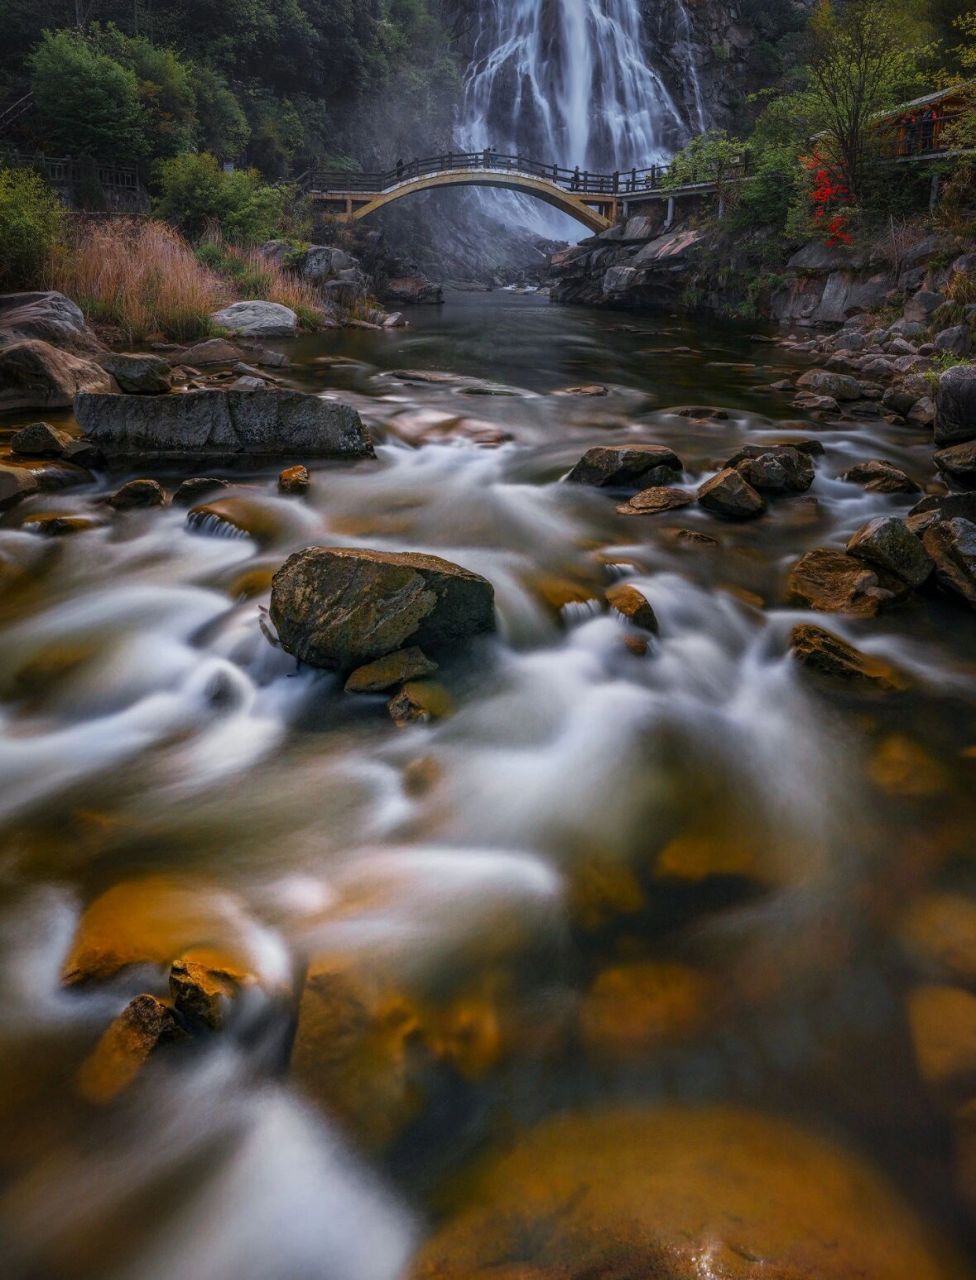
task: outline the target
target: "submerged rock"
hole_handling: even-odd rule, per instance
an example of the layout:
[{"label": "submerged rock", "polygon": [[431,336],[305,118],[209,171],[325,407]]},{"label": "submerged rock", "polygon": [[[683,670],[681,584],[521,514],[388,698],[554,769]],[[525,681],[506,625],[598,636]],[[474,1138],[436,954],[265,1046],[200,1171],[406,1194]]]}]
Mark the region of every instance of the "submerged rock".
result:
[{"label": "submerged rock", "polygon": [[195,367],[202,367],[225,364],[232,365],[242,360],[242,351],[224,338],[210,339],[174,353],[170,358],[169,364],[183,364]]},{"label": "submerged rock", "polygon": [[129,481],[111,496],[108,503],[117,510],[128,510],[166,505],[166,492],[156,480],[142,478]]},{"label": "submerged rock", "polygon": [[438,664],[429,660],[419,647],[414,646],[384,657],[355,670],[346,681],[345,690],[351,693],[372,693],[381,692],[414,679],[432,674],[438,669]]},{"label": "submerged rock", "polygon": [[403,728],[414,723],[428,723],[433,720],[445,718],[453,712],[454,704],[447,690],[442,684],[429,680],[410,680],[389,700],[388,709],[391,718],[398,727]]},{"label": "submerged rock", "polygon": [[587,451],[566,478],[568,482],[610,488],[633,489],[664,485],[679,479],[683,468],[682,462],[671,449],[660,445],[617,445],[596,447]]},{"label": "submerged rock", "polygon": [[75,412],[87,440],[114,458],[136,455],[161,460],[183,460],[189,455],[212,458],[305,456],[319,458],[373,458],[373,447],[357,411],[349,405],[300,392],[275,389],[236,391],[207,389],[180,395],[135,397],[83,394],[75,402]]},{"label": "submerged rock", "polygon": [[626,503],[618,505],[616,509],[619,514],[632,516],[657,514],[686,507],[696,502],[695,495],[674,487],[664,486],[652,486],[637,493]]},{"label": "submerged rock", "polygon": [[510,1142],[506,1150],[485,1160],[465,1182],[462,1205],[423,1248],[410,1275],[417,1280],[586,1280],[597,1276],[625,1280],[854,1280],[958,1280],[960,1260],[948,1257],[936,1231],[929,1231],[881,1174],[853,1154],[776,1117],[741,1108],[677,1106],[657,1108],[620,1107],[554,1116]]},{"label": "submerged rock", "polygon": [[883,494],[904,493],[918,493],[921,487],[903,471],[886,460],[877,459],[855,464],[841,476],[843,480],[863,486],[866,490]]},{"label": "submerged rock", "polygon": [[762,497],[736,469],[727,467],[698,488],[698,501],[701,506],[715,514],[731,520],[748,520],[762,515],[766,509],[766,503]]},{"label": "submerged rock", "polygon": [[904,689],[908,683],[883,660],[870,657],[829,632],[811,624],[799,624],[791,630],[790,646],[793,657],[803,666],[829,678],[853,685],[867,685],[885,692],[891,692]]},{"label": "submerged rock", "polygon": [[912,588],[918,588],[927,580],[933,569],[932,561],[918,537],[907,528],[904,522],[894,517],[877,517],[860,528],[848,541],[847,552],[856,558],[894,575]]},{"label": "submerged rock", "polygon": [[658,623],[653,608],[642,593],[635,587],[627,583],[620,583],[609,588],[606,592],[607,602],[616,612],[636,626],[646,631],[656,634],[658,630]]},{"label": "submerged rock", "polygon": [[174,506],[185,507],[191,507],[199,503],[201,499],[228,487],[228,482],[223,479],[212,477],[191,477],[181,483],[174,494],[172,501]]},{"label": "submerged rock", "polygon": [[112,379],[98,364],[54,347],[41,340],[25,340],[0,349],[0,412],[21,409],[69,408],[80,392],[110,392],[115,388]]},{"label": "submerged rock", "polygon": [[486,579],[440,557],[411,553],[394,553],[355,548],[310,547],[290,557],[273,578],[270,614],[283,647],[300,660],[313,666],[347,671],[412,645],[426,647],[452,643],[494,630],[494,590]]},{"label": "submerged rock", "polygon": [[940,519],[925,530],[922,541],[925,550],[934,562],[936,578],[943,587],[965,600],[972,608],[976,608],[976,523],[961,517],[954,517],[947,520]]},{"label": "submerged rock", "polygon": [[831,548],[816,548],[803,556],[791,569],[786,586],[790,598],[810,608],[823,612],[841,612],[873,617],[883,607],[894,602],[904,589],[903,583],[894,584],[880,573],[851,556]]}]

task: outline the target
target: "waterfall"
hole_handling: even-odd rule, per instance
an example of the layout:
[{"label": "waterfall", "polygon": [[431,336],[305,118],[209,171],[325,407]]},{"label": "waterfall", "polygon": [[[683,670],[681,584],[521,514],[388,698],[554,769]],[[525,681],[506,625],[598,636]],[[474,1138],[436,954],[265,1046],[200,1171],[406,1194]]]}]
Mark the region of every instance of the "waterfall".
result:
[{"label": "waterfall", "polygon": [[683,0],[667,0],[666,32],[657,33],[661,54],[680,67],[690,105],[679,107],[656,66],[654,52],[642,19],[640,0],[482,0],[472,60],[466,80],[460,140],[467,149],[495,148],[594,171],[641,167],[665,160],[692,132],[705,128],[705,117],[691,49],[691,25]]}]

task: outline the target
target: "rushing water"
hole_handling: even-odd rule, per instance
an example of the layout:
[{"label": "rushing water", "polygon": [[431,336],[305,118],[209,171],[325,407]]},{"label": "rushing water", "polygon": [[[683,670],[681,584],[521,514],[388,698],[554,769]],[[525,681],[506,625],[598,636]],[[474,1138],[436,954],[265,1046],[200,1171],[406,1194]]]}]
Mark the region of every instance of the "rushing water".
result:
[{"label": "rushing water", "polygon": [[[692,132],[707,128],[691,37],[691,22],[683,0],[670,0],[659,15],[658,49],[643,25],[639,0],[557,0],[543,5],[537,0],[488,0],[479,10],[473,56],[467,74],[459,134],[461,145],[475,151],[489,145],[499,151],[596,172],[642,168],[665,161]],[[515,208],[521,221],[540,225],[552,233],[569,235],[567,220],[526,201],[492,195],[481,197],[496,209]],[[691,99],[690,111],[676,103],[659,68],[663,54],[677,67]]]},{"label": "rushing water", "polygon": [[[222,499],[247,536],[217,537],[227,522],[191,530],[179,508],[113,514],[98,501],[119,479],[31,499],[5,515],[0,528],[0,1111],[6,1275],[34,1280],[395,1280],[436,1219],[439,1187],[469,1159],[552,1111],[597,1102],[721,1101],[787,1116],[865,1153],[946,1237],[967,1244],[945,1124],[915,1073],[903,1008],[912,977],[899,938],[905,911],[934,887],[972,892],[974,618],[938,598],[866,622],[831,617],[828,626],[908,673],[911,688],[889,699],[826,694],[808,684],[786,653],[789,628],[804,616],[782,602],[785,567],[807,547],[840,542],[874,513],[905,510],[912,499],[875,496],[837,478],[853,460],[883,455],[927,479],[932,448],[922,432],[873,420],[830,427],[797,421],[768,384],[784,375],[784,357],[742,334],[548,307],[541,299],[466,295],[394,332],[331,334],[293,347],[300,383],[356,402],[380,441],[377,463],[316,468],[307,500],[277,497],[272,476],[243,478]],[[486,575],[496,587],[500,632],[445,661],[439,673],[454,714],[398,731],[379,697],[346,697],[334,677],[296,667],[266,636],[269,573],[293,550],[313,542],[435,552]],[[692,485],[744,442],[815,434],[825,446],[810,499],[783,501],[750,526],[721,525],[696,508],[639,520],[615,515],[613,498],[558,482],[587,446],[650,439],[676,448]],[[92,1101],[84,1065],[105,1027],[136,993],[164,991],[168,963],[190,945],[229,958],[279,998],[253,1001],[224,1033],[156,1060],[114,1104]],[[316,1068],[334,1053],[334,1037],[300,1025],[290,1069],[294,984],[323,964],[370,971],[418,1010],[418,1033],[442,1064],[410,1104],[382,1070],[385,1040],[358,1064],[353,1098],[321,1095]],[[65,989],[59,979],[83,910],[102,900],[99,946],[144,962],[106,981]],[[593,1005],[605,976],[635,965],[692,982],[644,1028],[639,1005]],[[644,656],[627,649],[623,625],[599,605],[604,587],[620,579],[636,583],[656,609],[661,631]],[[58,540],[29,531],[30,516],[53,511],[92,518],[93,528]],[[421,383],[395,376],[399,368],[449,371],[454,381]],[[561,388],[597,380],[611,389],[603,399],[559,395]],[[718,545],[681,540],[677,529],[710,535]]]}]

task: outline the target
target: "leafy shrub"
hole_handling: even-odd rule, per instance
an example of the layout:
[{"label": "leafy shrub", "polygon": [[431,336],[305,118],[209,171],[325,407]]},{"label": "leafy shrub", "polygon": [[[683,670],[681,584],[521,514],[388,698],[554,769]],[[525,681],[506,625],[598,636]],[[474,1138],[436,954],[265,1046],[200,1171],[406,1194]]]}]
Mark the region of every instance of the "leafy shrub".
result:
[{"label": "leafy shrub", "polygon": [[52,149],[71,156],[104,159],[134,160],[144,155],[146,118],[139,96],[139,88],[135,74],[98,49],[81,33],[63,30],[53,33],[47,31],[31,57],[32,85],[36,107],[42,122],[45,138]]},{"label": "leafy shrub", "polygon": [[262,182],[256,170],[224,171],[214,156],[204,153],[180,155],[164,162],[160,170],[160,196],[156,206],[158,214],[170,221],[191,239],[199,238],[210,226],[218,226],[224,239],[247,246],[272,238],[283,221],[289,194],[287,188],[270,186]]},{"label": "leafy shrub", "polygon": [[64,211],[57,197],[37,173],[23,169],[1,169],[0,174],[0,289],[30,288],[41,283],[49,262],[64,231]]}]

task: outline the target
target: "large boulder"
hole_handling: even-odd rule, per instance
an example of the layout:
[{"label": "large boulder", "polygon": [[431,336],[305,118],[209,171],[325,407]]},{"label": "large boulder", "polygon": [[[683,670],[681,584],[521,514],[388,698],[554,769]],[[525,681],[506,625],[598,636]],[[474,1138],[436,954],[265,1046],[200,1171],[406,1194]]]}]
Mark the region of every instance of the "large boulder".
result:
[{"label": "large boulder", "polygon": [[907,528],[904,522],[892,516],[874,518],[855,532],[847,544],[848,554],[877,568],[892,574],[914,589],[920,587],[932,573],[932,562],[918,537]]},{"label": "large boulder", "polygon": [[675,452],[666,446],[649,444],[645,445],[618,445],[595,447],[585,453],[566,478],[568,482],[603,487],[626,489],[642,489],[647,487],[667,485],[681,478],[682,464]]},{"label": "large boulder", "polygon": [[906,589],[901,581],[887,576],[851,556],[830,548],[817,548],[804,554],[790,571],[787,586],[788,595],[795,601],[817,611],[848,613],[872,617],[883,607],[893,602]]},{"label": "large boulder", "polygon": [[111,392],[115,385],[109,374],[92,361],[69,353],[38,339],[26,339],[0,350],[0,410],[69,408],[79,392]]},{"label": "large boulder", "polygon": [[212,315],[213,323],[239,336],[265,338],[294,336],[298,329],[298,318],[295,312],[282,304],[253,300],[233,303]]},{"label": "large boulder", "polygon": [[964,489],[976,489],[976,440],[970,440],[938,450],[933,456],[937,467],[949,480]]},{"label": "large boulder", "polygon": [[712,513],[731,520],[747,520],[762,515],[766,509],[765,501],[752,485],[734,468],[727,467],[699,487],[697,496],[699,504]]},{"label": "large boulder", "polygon": [[87,326],[81,308],[60,292],[17,293],[0,296],[0,347],[24,340],[36,339],[77,352],[90,353],[100,350],[100,344]]},{"label": "large boulder", "polygon": [[940,584],[961,597],[972,607],[976,609],[976,523],[960,517],[956,517],[946,520],[938,520],[927,529],[922,537],[925,550],[934,562],[936,577]]},{"label": "large boulder", "polygon": [[193,460],[250,457],[278,458],[292,456],[327,458],[364,458],[374,456],[372,444],[357,411],[348,405],[301,392],[275,389],[227,390],[208,389],[180,395],[134,397],[85,393],[76,400],[75,413],[86,439],[110,457],[130,457],[181,460],[192,454]]},{"label": "large boulder", "polygon": [[936,396],[935,443],[940,446],[952,445],[976,438],[976,366],[959,365],[945,371],[939,379]]},{"label": "large boulder", "polygon": [[302,256],[298,270],[305,279],[318,282],[333,278],[343,271],[361,269],[359,261],[344,250],[335,247],[322,245],[312,245]]},{"label": "large boulder", "polygon": [[771,1114],[725,1107],[673,1106],[656,1108],[619,1107],[553,1117],[515,1139],[463,1181],[463,1202],[421,1251],[411,1274],[414,1280],[689,1280],[852,1280],[955,1280],[966,1272],[882,1175],[854,1154]]},{"label": "large boulder", "polygon": [[172,373],[169,363],[161,357],[149,354],[138,354],[107,352],[98,356],[97,363],[113,377],[124,393],[145,395],[164,394],[170,390],[172,385]]},{"label": "large boulder", "polygon": [[415,553],[390,553],[358,548],[310,547],[290,557],[273,578],[270,615],[284,649],[309,665],[346,672],[413,645],[427,649],[494,630],[494,589],[486,579],[439,557]]},{"label": "large boulder", "polygon": [[786,445],[776,446],[746,445],[729,459],[725,466],[735,468],[744,479],[755,489],[761,492],[782,493],[805,493],[812,485],[814,478],[814,468],[809,456],[798,448]]}]

